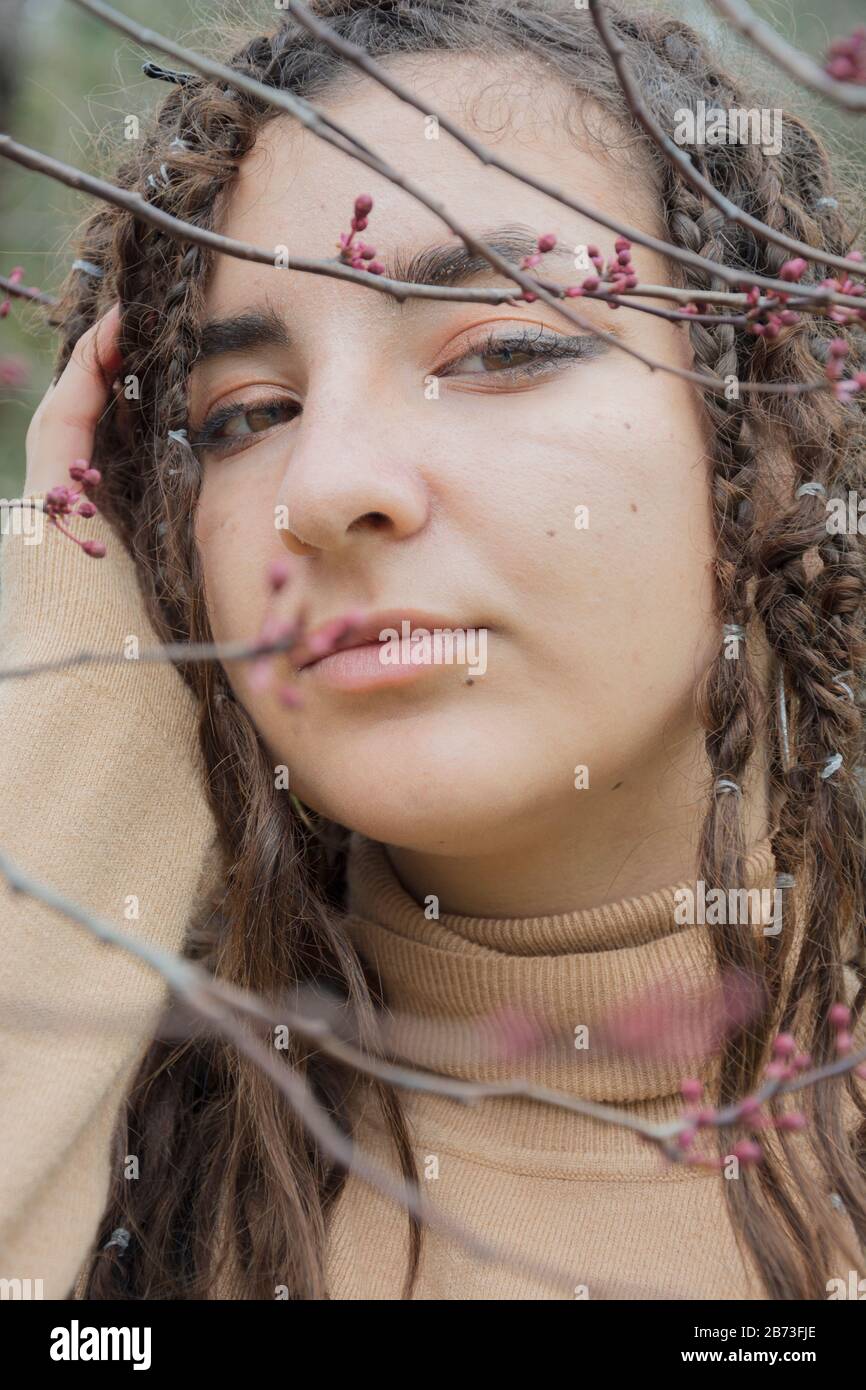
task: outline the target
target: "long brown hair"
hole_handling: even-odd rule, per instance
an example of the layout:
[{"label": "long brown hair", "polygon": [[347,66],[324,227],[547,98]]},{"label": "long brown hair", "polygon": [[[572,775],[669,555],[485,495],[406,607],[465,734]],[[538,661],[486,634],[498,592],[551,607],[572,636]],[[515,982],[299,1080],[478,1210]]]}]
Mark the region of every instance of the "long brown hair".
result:
[{"label": "long brown hair", "polygon": [[[720,1102],[754,1090],[776,1028],[790,1025],[818,1063],[834,1055],[828,1007],[843,994],[843,964],[852,939],[861,953],[855,1014],[863,1005],[864,812],[857,770],[864,760],[861,709],[836,683],[844,676],[855,692],[863,670],[863,538],[827,533],[821,501],[796,489],[810,479],[842,494],[863,488],[863,407],[824,394],[726,397],[704,391],[710,446],[709,479],[717,539],[717,617],[763,635],[770,658],[765,671],[719,654],[696,691],[711,776],[743,782],[766,730],[776,869],[798,879],[808,931],[761,938],[748,924],[712,928],[718,964],[759,972],[767,987],[764,1013],[727,1042],[720,1061]],[[125,1182],[119,1162],[88,1282],[88,1297],[201,1298],[217,1273],[213,1213],[223,1208],[248,1298],[271,1298],[280,1283],[296,1298],[325,1297],[324,1256],[328,1216],[343,1179],[278,1095],[232,1047],[210,1038],[153,1042],[129,1099],[117,1151],[141,1155],[140,1181]],[[78,336],[118,297],[123,305],[121,344],[125,369],[140,380],[140,400],[109,412],[98,434],[95,461],[104,473],[103,502],[135,557],[154,620],[167,639],[211,640],[193,529],[200,476],[190,453],[167,436],[186,424],[186,390],[211,256],[196,246],[185,247],[121,210],[107,206],[90,218],[78,254],[103,268],[102,280],[73,274],[62,301],[63,367]],[[221,896],[204,910],[188,949],[222,977],[271,995],[294,985],[326,981],[367,1027],[377,1002],[339,923],[346,838],[337,827],[307,827],[274,785],[271,759],[219,666],[195,666],[182,673],[199,700],[201,740],[223,860]],[[544,64],[543,75],[621,124],[655,182],[667,240],[729,266],[775,277],[788,253],[722,216],[665,160],[633,119],[589,16],[565,0],[320,0],[315,11],[372,55],[466,52]],[[773,1298],[827,1297],[829,1200],[842,1201],[861,1245],[866,1234],[865,1105],[854,1077],[812,1092],[806,1156],[781,1134],[761,1165],[725,1186],[735,1230]],[[238,165],[275,109],[214,82],[198,78],[169,90],[148,133],[115,180],[191,223],[216,228]],[[830,253],[846,255],[852,246],[844,186],[823,141],[802,118],[786,112],[778,155],[748,143],[695,147],[692,160],[723,194],[772,226]],[[672,134],[676,110],[757,106],[690,27],[670,14],[605,7],[655,119]],[[771,341],[727,324],[689,324],[696,369],[745,381],[813,380],[823,369],[829,340],[852,332],[808,314]],[[346,70],[338,57],[285,16],[271,33],[249,39],[230,64],[279,89],[317,98]],[[740,796],[709,797],[697,868],[708,886],[739,886],[746,849]],[[284,1054],[347,1132],[352,1126],[353,1076],[297,1043]],[[380,1090],[403,1174],[412,1174],[411,1147],[399,1099]],[[782,674],[796,758],[784,757],[777,693]],[[673,283],[712,290],[711,275],[671,262]],[[406,1288],[417,1265],[420,1233],[410,1220]],[[118,1226],[132,1235],[126,1253],[101,1249]],[[791,463],[784,485],[768,472],[780,449]],[[844,1117],[845,1092],[861,1116],[855,1137]],[[832,780],[819,773],[834,752],[844,761]],[[804,278],[813,284],[831,272],[819,263]]]}]

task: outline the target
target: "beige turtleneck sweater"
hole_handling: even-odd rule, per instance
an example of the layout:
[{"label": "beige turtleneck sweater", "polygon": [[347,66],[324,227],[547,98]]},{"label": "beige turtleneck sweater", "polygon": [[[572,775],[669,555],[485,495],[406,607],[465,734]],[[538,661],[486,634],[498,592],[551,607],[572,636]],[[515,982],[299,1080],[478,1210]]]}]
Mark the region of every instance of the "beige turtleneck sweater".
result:
[{"label": "beige turtleneck sweater", "polygon": [[[402,1053],[447,1074],[486,1082],[515,1077],[615,1108],[644,1121],[665,1121],[680,1113],[679,1081],[700,1068],[692,1043],[700,1011],[687,1008],[712,986],[706,927],[675,927],[673,889],[574,913],[541,918],[499,920],[448,915],[432,921],[400,885],[383,846],[354,836],[348,865],[352,941],[377,970],[396,1020],[394,1038]],[[452,1243],[428,1231],[416,1296],[424,1299],[677,1298],[742,1298],[762,1296],[737,1250],[726,1214],[720,1175],[666,1162],[634,1132],[519,1097],[489,1099],[471,1108],[440,1096],[407,1094],[424,1194],[463,1227],[557,1270],[565,1282],[545,1285],[532,1271],[472,1259]],[[341,1298],[398,1298],[406,1266],[407,1217],[351,1177],[336,1211],[330,1260],[330,1279]],[[675,1058],[602,1047],[602,1026],[623,1004],[655,988],[681,995],[684,1004]],[[765,844],[749,859],[749,885],[772,886],[772,855]],[[372,1113],[358,1135],[366,1150],[386,1162],[387,1145]],[[499,1059],[507,1036],[515,1038],[513,1055]],[[473,1048],[469,1020],[487,1020],[476,1028]]]},{"label": "beige turtleneck sweater", "polygon": [[[672,888],[590,910],[543,918],[496,920],[450,915],[432,921],[400,885],[382,845],[354,836],[349,859],[347,931],[380,974],[395,1021],[394,1042],[417,1061],[448,1074],[484,1080],[515,1076],[621,1109],[628,1117],[658,1122],[679,1112],[678,1081],[700,1065],[686,1045],[674,1059],[604,1047],[604,1017],[643,990],[672,985],[694,1006],[712,979],[706,928],[674,925]],[[507,1261],[482,1260],[442,1233],[427,1231],[416,1299],[741,1298],[762,1296],[732,1237],[720,1175],[665,1162],[630,1130],[516,1097],[490,1099],[470,1108],[435,1094],[404,1093],[425,1194],[447,1218],[511,1253]],[[202,789],[192,700],[173,667],[130,662],[0,682],[5,750],[0,850],[20,866],[133,933],[177,952],[206,872],[214,828]],[[0,956],[0,1278],[41,1279],[46,1298],[80,1294],[82,1270],[97,1230],[108,1188],[111,1132],[124,1095],[167,998],[161,978],[124,953],[104,948],[55,912],[2,886],[3,950]],[[145,647],[156,642],[138,594],[132,563],[101,517],[85,533],[108,544],[108,557],[92,561],[48,525],[38,546],[13,533],[0,546],[0,667],[18,666],[88,647],[118,651],[130,633]],[[329,1290],[335,1299],[400,1298],[408,1251],[408,1218],[352,1174],[330,1219]],[[394,1173],[396,1164],[372,1105],[367,1107],[356,1141]],[[772,886],[772,856],[764,843],[749,860],[749,883]],[[240,1296],[230,1279],[214,1296]],[[555,1270],[554,1286],[537,1272],[542,1264]],[[504,1035],[513,1051],[501,1061]]]}]

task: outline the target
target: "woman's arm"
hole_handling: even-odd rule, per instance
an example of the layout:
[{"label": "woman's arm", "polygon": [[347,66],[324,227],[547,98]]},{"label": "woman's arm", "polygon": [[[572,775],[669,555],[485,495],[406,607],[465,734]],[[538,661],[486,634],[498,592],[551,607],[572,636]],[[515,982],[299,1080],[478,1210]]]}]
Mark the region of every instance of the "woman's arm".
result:
[{"label": "woman's arm", "polygon": [[[130,933],[179,952],[189,916],[212,865],[214,826],[204,793],[192,697],[173,666],[130,661],[117,665],[88,665],[21,680],[0,680],[0,719],[4,748],[0,816],[0,848],[17,866]],[[0,887],[0,1278],[41,1280],[44,1297],[65,1298],[94,1240],[108,1193],[111,1135],[123,1098],[167,999],[161,979],[141,962],[88,936],[85,930],[32,899]],[[6,534],[0,547],[0,668],[52,659],[85,648],[123,649],[125,638],[136,637],[141,651],[157,642],[140,596],[133,562],[104,518],[70,522],[78,534],[105,542],[107,556],[93,559],[48,523],[38,544],[24,534]],[[57,453],[56,483],[76,453]],[[28,465],[28,484],[48,481]],[[63,377],[48,398],[63,401]]]}]

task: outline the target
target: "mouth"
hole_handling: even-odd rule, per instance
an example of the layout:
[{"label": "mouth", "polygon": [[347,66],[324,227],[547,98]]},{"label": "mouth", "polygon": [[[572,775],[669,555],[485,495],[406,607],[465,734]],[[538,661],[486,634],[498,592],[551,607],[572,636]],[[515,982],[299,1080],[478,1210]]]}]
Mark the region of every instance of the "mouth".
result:
[{"label": "mouth", "polygon": [[441,614],[403,609],[393,609],[360,616],[353,621],[334,620],[322,624],[307,635],[296,664],[299,676],[304,681],[311,680],[338,690],[362,691],[408,684],[445,666],[461,664],[459,660],[489,629],[455,621]]}]

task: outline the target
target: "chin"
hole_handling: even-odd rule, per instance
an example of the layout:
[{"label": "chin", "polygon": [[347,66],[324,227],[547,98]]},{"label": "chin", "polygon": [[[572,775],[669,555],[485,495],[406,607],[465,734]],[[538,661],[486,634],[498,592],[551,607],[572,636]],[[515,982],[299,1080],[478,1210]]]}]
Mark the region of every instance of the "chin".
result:
[{"label": "chin", "polygon": [[526,839],[527,816],[536,817],[545,798],[541,787],[532,786],[539,765],[531,766],[531,754],[517,738],[489,737],[484,743],[455,739],[452,725],[449,741],[407,739],[397,729],[379,739],[356,740],[340,757],[340,745],[331,744],[327,755],[311,764],[316,774],[305,779],[296,755],[291,786],[304,805],[350,829],[387,844],[424,853],[463,857],[499,852]]}]

